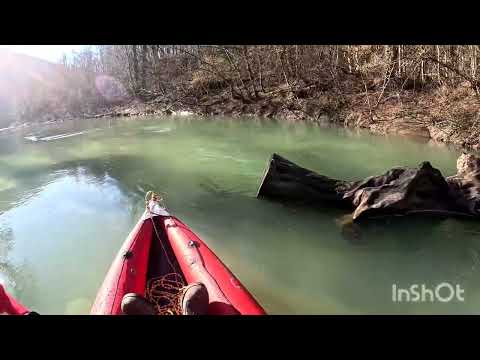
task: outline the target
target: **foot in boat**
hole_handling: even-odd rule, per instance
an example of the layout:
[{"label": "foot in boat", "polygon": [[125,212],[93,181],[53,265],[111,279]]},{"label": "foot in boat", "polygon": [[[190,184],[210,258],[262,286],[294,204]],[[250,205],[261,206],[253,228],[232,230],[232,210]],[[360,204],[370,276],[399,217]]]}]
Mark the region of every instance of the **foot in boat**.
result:
[{"label": "foot in boat", "polygon": [[208,310],[209,301],[209,297],[207,289],[202,283],[194,283],[185,287],[182,292],[181,303],[183,315],[206,315]]},{"label": "foot in boat", "polygon": [[129,315],[154,315],[156,314],[154,306],[146,299],[142,296],[138,294],[132,293],[128,293],[122,298],[121,308],[124,314]]}]

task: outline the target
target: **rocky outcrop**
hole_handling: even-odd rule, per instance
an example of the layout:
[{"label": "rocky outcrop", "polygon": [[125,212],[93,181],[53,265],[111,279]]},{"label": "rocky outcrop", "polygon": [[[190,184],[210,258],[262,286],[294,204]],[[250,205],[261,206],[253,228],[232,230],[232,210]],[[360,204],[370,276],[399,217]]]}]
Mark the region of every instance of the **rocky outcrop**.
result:
[{"label": "rocky outcrop", "polygon": [[447,178],[451,192],[453,193],[456,200],[456,207],[463,211],[476,216],[480,215],[480,158],[475,156],[472,154],[463,153],[457,160],[457,174]]}]

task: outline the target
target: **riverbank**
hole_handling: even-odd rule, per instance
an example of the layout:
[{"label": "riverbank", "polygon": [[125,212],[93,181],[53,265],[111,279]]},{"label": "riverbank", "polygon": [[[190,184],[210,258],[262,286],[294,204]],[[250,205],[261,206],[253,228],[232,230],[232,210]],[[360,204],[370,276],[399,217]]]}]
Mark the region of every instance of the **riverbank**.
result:
[{"label": "riverbank", "polygon": [[362,128],[378,135],[394,135],[405,136],[476,151],[480,149],[480,100],[466,82],[454,90],[442,87],[426,92],[404,91],[400,93],[387,95],[378,93],[343,95],[317,92],[309,97],[299,96],[285,88],[280,88],[267,94],[261,95],[259,99],[246,102],[242,99],[233,99],[226,94],[214,96],[205,101],[186,101],[179,99],[175,101],[159,97],[149,101],[132,101],[127,104],[113,107],[92,117],[108,117],[154,115],[189,115],[214,116],[275,118],[291,122],[304,121],[321,125],[331,124],[351,128]]},{"label": "riverbank", "polygon": [[208,116],[272,118],[366,129],[375,134],[384,135],[392,134],[413,137],[428,141],[450,144],[472,150],[480,150],[480,83],[477,78],[480,49],[476,46],[350,45],[315,46],[283,45],[240,46],[196,46],[118,45],[98,47],[73,56],[70,62],[51,64],[15,55],[8,56],[9,62],[15,65],[15,73],[5,67],[3,88],[11,90],[0,97],[0,132],[13,130],[8,126],[17,119],[17,125],[61,121],[70,119],[154,115],[194,114]]},{"label": "riverbank", "polygon": [[[365,129],[377,135],[398,135],[474,151],[480,150],[480,100],[466,83],[453,90],[442,87],[423,92],[405,90],[401,93],[335,94],[331,92],[312,91],[308,93],[310,89],[299,89],[292,91],[282,86],[266,94],[259,94],[259,98],[254,100],[234,99],[226,93],[202,99],[171,98],[163,96],[154,96],[147,100],[134,99],[121,104],[100,109],[96,113],[73,116],[65,113],[51,113],[38,120],[33,124],[50,124],[67,120],[120,117],[132,117],[158,115],[186,115],[274,118],[288,122],[305,121],[313,124]],[[32,122],[14,123],[9,127],[0,129],[0,133],[17,130],[30,126]]]}]

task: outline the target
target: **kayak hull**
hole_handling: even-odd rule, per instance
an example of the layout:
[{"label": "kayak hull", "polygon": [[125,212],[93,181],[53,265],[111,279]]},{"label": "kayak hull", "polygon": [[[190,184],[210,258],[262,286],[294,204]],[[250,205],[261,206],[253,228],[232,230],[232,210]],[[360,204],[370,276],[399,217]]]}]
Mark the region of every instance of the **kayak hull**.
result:
[{"label": "kayak hull", "polygon": [[148,275],[153,262],[161,262],[166,260],[161,258],[152,257],[153,248],[157,239],[158,231],[162,234],[162,240],[176,260],[186,283],[202,282],[207,288],[209,295],[208,315],[262,315],[266,314],[264,310],[236,277],[202,240],[182,222],[178,218],[165,214],[152,216],[146,211],[144,215],[132,230],[117,254],[101,286],[91,310],[91,314],[98,315],[122,315],[121,302],[124,295],[132,292],[145,296]]},{"label": "kayak hull", "polygon": [[2,284],[0,284],[0,315],[4,314],[9,315],[25,315],[31,312],[30,310],[18,301],[5,290]]}]

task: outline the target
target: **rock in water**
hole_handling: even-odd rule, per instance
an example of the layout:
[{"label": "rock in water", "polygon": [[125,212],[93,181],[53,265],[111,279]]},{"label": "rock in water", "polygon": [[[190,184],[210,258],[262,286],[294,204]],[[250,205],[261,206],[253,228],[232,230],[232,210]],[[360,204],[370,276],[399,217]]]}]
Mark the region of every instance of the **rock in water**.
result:
[{"label": "rock in water", "polygon": [[447,180],[450,186],[451,190],[455,195],[457,208],[472,215],[477,216],[480,214],[480,159],[472,154],[463,153],[457,160],[457,174],[453,176],[448,177]]},{"label": "rock in water", "polygon": [[446,211],[450,209],[452,201],[449,192],[449,186],[438,169],[433,168],[429,162],[423,162],[416,169],[404,168],[394,168],[382,175],[373,177],[354,183],[351,189],[344,194],[344,198],[352,202],[355,209],[353,215],[354,220],[363,217],[375,216],[389,214],[401,214],[409,211],[424,210]]}]

